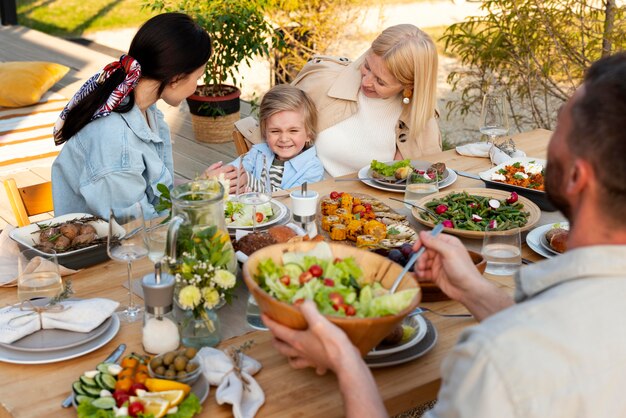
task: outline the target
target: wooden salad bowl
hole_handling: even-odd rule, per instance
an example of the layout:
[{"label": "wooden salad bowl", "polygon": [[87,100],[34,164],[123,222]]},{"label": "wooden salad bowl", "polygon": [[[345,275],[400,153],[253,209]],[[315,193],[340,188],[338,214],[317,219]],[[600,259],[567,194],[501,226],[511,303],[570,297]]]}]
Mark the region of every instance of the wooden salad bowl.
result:
[{"label": "wooden salad bowl", "polygon": [[[274,320],[290,328],[303,330],[307,328],[307,324],[299,309],[290,304],[279,301],[260,288],[255,277],[260,261],[271,258],[277,263],[282,264],[282,256],[283,252],[306,251],[311,249],[318,243],[310,242],[298,242],[272,245],[254,252],[243,266],[243,274],[246,285],[256,300],[262,312]],[[345,332],[350,340],[359,350],[362,356],[366,355],[369,351],[380,343],[412,310],[416,308],[421,298],[421,291],[419,291],[408,307],[397,314],[373,318],[342,317],[326,315],[327,319]],[[403,270],[401,266],[382,256],[368,251],[341,244],[329,243],[333,256],[341,258],[354,257],[362,271],[366,282],[371,283],[377,281],[381,283],[383,287],[390,288],[398,275]],[[413,274],[407,273],[401,283],[398,290],[420,287]]]}]

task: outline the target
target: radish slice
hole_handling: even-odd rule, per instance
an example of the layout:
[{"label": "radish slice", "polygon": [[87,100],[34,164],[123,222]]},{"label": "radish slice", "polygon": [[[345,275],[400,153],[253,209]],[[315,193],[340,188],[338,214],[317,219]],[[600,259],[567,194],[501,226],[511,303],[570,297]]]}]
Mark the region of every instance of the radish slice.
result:
[{"label": "radish slice", "polygon": [[489,202],[488,201],[490,207],[494,209],[498,209],[500,206],[500,202],[498,200],[494,199],[490,199]]}]

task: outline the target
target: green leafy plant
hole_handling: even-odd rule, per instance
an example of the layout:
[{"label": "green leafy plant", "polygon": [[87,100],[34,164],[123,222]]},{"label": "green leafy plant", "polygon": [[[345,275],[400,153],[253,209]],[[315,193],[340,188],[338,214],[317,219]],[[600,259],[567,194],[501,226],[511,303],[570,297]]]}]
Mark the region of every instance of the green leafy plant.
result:
[{"label": "green leafy plant", "polygon": [[617,7],[615,0],[598,1],[592,0],[484,0],[481,7],[485,13],[481,16],[469,17],[465,21],[449,26],[442,39],[445,43],[446,50],[459,57],[463,68],[450,73],[448,80],[456,91],[461,91],[461,98],[457,101],[448,103],[448,108],[463,115],[480,108],[481,94],[491,89],[501,90],[507,98],[509,105],[509,112],[518,131],[527,126],[553,129],[557,110],[579,84],[586,69],[597,59],[626,47],[626,6]]},{"label": "green leafy plant", "polygon": [[273,28],[265,16],[268,4],[266,1],[234,0],[155,0],[144,3],[144,7],[157,12],[182,12],[189,15],[211,35],[213,52],[205,68],[204,80],[205,85],[197,90],[197,94],[208,96],[222,96],[232,92],[232,87],[225,85],[229,78],[237,85],[237,69],[243,63],[249,64],[254,56],[269,57],[269,53],[273,34]]}]

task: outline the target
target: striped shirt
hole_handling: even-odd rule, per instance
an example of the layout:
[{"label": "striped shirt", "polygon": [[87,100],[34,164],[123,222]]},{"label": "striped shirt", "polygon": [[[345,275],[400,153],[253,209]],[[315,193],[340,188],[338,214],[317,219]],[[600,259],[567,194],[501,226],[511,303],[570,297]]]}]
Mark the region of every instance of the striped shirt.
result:
[{"label": "striped shirt", "polygon": [[[284,171],[284,161],[281,161],[276,158],[274,158],[270,167],[269,172],[269,180],[272,192],[282,190],[282,179]],[[263,169],[262,178],[258,178],[253,176],[250,172],[247,172],[248,177],[248,181],[247,188],[252,191],[256,191],[261,192],[269,187],[263,185],[263,178],[266,178],[266,169]]]}]

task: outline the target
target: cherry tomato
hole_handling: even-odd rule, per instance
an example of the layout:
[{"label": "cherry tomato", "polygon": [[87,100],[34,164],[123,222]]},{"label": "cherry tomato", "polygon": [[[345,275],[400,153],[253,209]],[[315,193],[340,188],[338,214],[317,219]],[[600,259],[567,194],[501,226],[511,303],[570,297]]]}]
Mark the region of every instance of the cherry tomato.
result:
[{"label": "cherry tomato", "polygon": [[117,390],[121,390],[128,391],[132,385],[133,381],[131,377],[123,377],[123,378],[116,381],[115,388]]},{"label": "cherry tomato", "polygon": [[340,258],[335,258],[333,262],[335,264],[340,262],[343,260]]},{"label": "cherry tomato", "polygon": [[356,309],[351,305],[347,305],[345,306],[344,307],[344,311],[347,317],[348,316],[354,316],[356,313]]},{"label": "cherry tomato", "polygon": [[367,203],[363,204],[364,208],[365,206],[366,211],[371,211],[372,209],[372,208],[371,204]]},{"label": "cherry tomato", "polygon": [[146,386],[142,383],[135,383],[131,385],[129,392],[129,394],[134,396],[134,395],[138,394],[135,392],[138,390],[148,390]]},{"label": "cherry tomato", "polygon": [[133,369],[137,366],[138,362],[136,358],[131,356],[127,356],[122,360],[121,365],[124,369]]},{"label": "cherry tomato", "polygon": [[344,304],[344,300],[343,296],[339,293],[335,292],[331,292],[329,295],[329,298],[331,302],[333,305],[337,305],[337,307]]},{"label": "cherry tomato", "polygon": [[143,413],[145,410],[144,406],[141,402],[137,401],[130,403],[128,407],[128,412],[131,417],[137,417],[139,413]]},{"label": "cherry tomato", "polygon": [[129,395],[127,391],[118,389],[114,391],[112,395],[116,402],[116,407],[120,407],[129,399]]},{"label": "cherry tomato", "polygon": [[339,198],[339,196],[340,196],[338,192],[334,191],[333,190],[330,194],[330,198],[334,200]]},{"label": "cherry tomato", "polygon": [[135,382],[140,384],[144,384],[149,375],[148,373],[143,371],[140,371],[135,374],[134,379]]},{"label": "cherry tomato", "polygon": [[329,278],[324,278],[323,281],[323,283],[325,286],[332,287],[335,285],[334,280],[333,280]]},{"label": "cherry tomato", "polygon": [[264,215],[262,213],[258,212],[256,212],[256,221],[257,223],[261,223],[263,221],[264,217]]},{"label": "cherry tomato", "polygon": [[286,275],[284,275],[279,279],[281,283],[283,283],[285,286],[289,286],[290,282],[290,276]]},{"label": "cherry tomato", "polygon": [[296,306],[301,305],[304,301],[306,299],[302,298],[298,298],[300,299],[296,299],[293,304]]},{"label": "cherry tomato", "polygon": [[315,277],[321,277],[323,273],[323,271],[322,267],[316,264],[314,264],[309,268],[309,272]]},{"label": "cherry tomato", "polygon": [[310,271],[304,271],[299,277],[299,282],[300,284],[304,284],[313,279],[313,276]]}]

